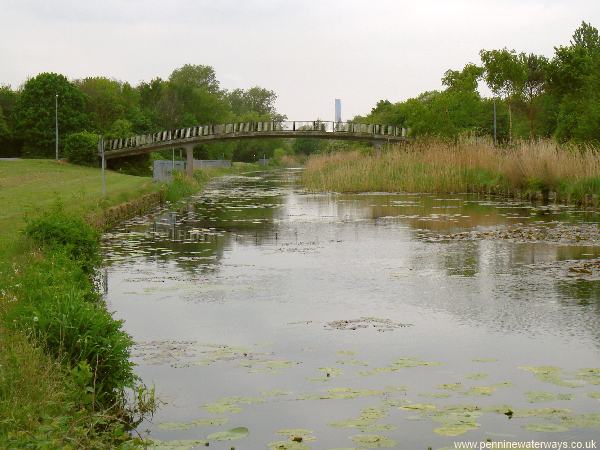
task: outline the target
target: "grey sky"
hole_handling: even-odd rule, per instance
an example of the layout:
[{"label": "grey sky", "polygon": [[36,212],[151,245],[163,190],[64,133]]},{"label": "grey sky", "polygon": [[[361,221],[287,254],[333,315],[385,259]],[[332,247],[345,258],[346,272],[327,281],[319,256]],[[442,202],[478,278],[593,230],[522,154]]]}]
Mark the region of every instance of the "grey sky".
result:
[{"label": "grey sky", "polygon": [[466,62],[479,62],[478,50],[505,47],[552,56],[554,45],[567,43],[574,30],[584,20],[600,28],[600,2],[596,0],[343,0],[298,1],[272,0],[102,0],[0,0],[0,83],[17,87],[28,77],[44,71],[60,72],[71,78],[102,75],[135,83],[158,76],[166,78],[172,70],[186,63],[212,65],[224,88],[262,86],[278,92],[278,110],[297,120],[333,119],[335,97],[341,98],[343,119],[366,113],[381,98],[398,101],[441,86],[440,79],[446,69],[460,69]]}]

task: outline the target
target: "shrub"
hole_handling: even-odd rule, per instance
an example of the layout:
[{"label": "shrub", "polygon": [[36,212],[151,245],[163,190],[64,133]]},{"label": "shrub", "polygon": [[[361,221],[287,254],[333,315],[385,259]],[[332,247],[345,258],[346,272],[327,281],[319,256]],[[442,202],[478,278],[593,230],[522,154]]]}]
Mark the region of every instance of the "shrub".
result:
[{"label": "shrub", "polygon": [[20,330],[26,331],[45,347],[46,352],[62,361],[75,372],[80,373],[82,367],[89,367],[93,375],[83,380],[94,403],[106,405],[119,400],[123,390],[132,386],[136,380],[129,357],[129,349],[132,344],[131,338],[122,329],[122,322],[114,319],[101,302],[92,281],[86,278],[76,262],[66,253],[59,251],[53,251],[44,258],[29,264],[20,278],[18,294],[20,301],[7,314],[8,323]]},{"label": "shrub", "polygon": [[99,242],[99,234],[80,218],[64,213],[59,205],[50,211],[28,222],[25,229],[25,234],[31,238],[37,243],[52,250],[60,249],[67,252],[71,257],[75,259],[84,272],[89,275],[93,273],[95,268],[101,261]]},{"label": "shrub", "polygon": [[99,157],[98,156],[98,135],[84,131],[66,135],[64,146],[64,153],[68,161],[74,164],[92,166],[98,166]]},{"label": "shrub", "polygon": [[92,276],[100,260],[99,235],[81,219],[64,213],[58,205],[49,212],[27,222],[25,234],[44,248],[44,257],[32,260],[21,273],[15,285],[16,296],[20,301],[11,308],[6,316],[6,323],[18,330],[24,330],[42,343],[47,352],[65,363],[79,383],[88,384],[84,391],[88,393],[92,404],[108,405],[122,401],[124,388],[135,386],[136,380],[129,357],[129,349],[133,341],[122,329],[122,322],[114,319],[106,309],[96,289]]}]

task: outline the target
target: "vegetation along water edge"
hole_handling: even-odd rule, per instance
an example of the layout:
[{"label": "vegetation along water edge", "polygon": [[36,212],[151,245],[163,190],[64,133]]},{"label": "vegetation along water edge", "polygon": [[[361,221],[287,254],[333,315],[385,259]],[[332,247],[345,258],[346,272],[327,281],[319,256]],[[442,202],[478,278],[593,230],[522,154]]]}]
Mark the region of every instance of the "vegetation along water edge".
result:
[{"label": "vegetation along water edge", "polygon": [[562,146],[553,141],[522,142],[506,147],[497,147],[486,139],[463,139],[455,142],[439,140],[422,140],[409,145],[395,146],[385,149],[381,153],[360,151],[315,155],[309,158],[302,176],[304,186],[314,191],[359,192],[375,191],[396,192],[447,193],[476,193],[505,195],[515,197],[536,198],[594,206],[598,206],[600,191],[600,160],[597,147],[589,146]]},{"label": "vegetation along water edge", "polygon": [[128,355],[132,340],[122,329],[122,323],[111,316],[98,291],[95,274],[101,259],[99,243],[100,232],[121,220],[144,211],[163,201],[173,202],[202,188],[205,182],[216,176],[240,171],[250,167],[237,165],[232,168],[196,172],[194,179],[178,177],[168,184],[153,183],[147,178],[108,172],[108,195],[102,196],[99,170],[50,161],[23,160],[19,161],[0,161],[3,206],[0,216],[0,395],[0,448],[132,448],[144,443],[131,432],[142,418],[153,413],[156,405],[153,389],[143,385],[135,374]]}]

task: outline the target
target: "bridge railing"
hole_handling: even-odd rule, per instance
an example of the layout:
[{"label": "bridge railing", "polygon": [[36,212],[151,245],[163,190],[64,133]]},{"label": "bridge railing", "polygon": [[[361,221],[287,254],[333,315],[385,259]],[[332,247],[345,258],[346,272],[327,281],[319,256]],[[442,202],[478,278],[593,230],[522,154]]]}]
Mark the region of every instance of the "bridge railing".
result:
[{"label": "bridge railing", "polygon": [[135,147],[170,141],[181,141],[202,137],[238,134],[243,135],[255,133],[260,137],[260,133],[277,132],[292,132],[297,135],[303,132],[336,133],[350,133],[367,137],[377,136],[406,137],[406,129],[390,125],[370,124],[347,122],[317,121],[278,121],[256,122],[244,122],[199,126],[162,131],[157,133],[139,135],[121,139],[108,140],[107,149],[112,150]]}]

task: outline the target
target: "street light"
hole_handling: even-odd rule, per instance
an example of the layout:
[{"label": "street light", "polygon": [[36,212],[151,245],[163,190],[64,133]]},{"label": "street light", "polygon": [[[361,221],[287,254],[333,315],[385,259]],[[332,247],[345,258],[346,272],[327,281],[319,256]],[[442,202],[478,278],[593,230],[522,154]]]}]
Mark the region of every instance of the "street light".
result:
[{"label": "street light", "polygon": [[55,156],[57,162],[59,158],[58,147],[58,95],[56,92],[55,97]]}]

